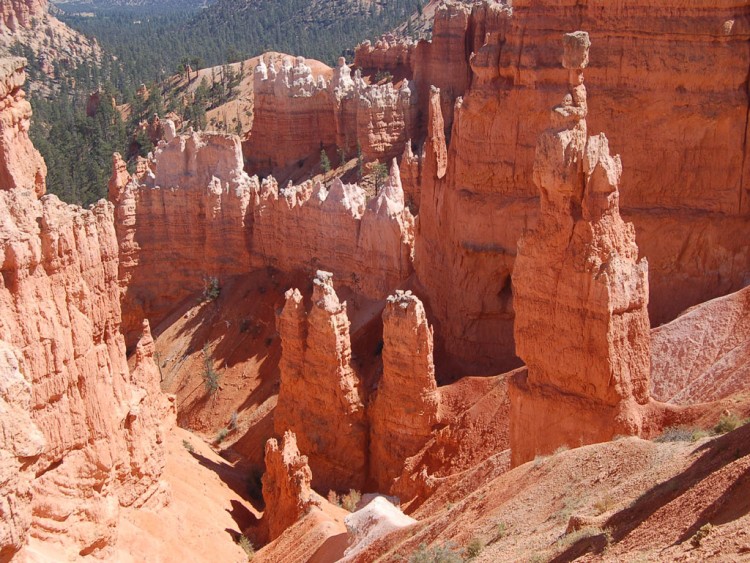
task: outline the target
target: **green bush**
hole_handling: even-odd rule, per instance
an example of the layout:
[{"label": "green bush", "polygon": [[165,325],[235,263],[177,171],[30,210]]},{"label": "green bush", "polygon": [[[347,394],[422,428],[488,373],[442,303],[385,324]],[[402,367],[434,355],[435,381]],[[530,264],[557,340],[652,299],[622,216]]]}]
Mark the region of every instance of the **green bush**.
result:
[{"label": "green bush", "polygon": [[465,552],[467,559],[472,559],[478,556],[481,552],[485,545],[483,541],[479,538],[474,537],[470,540],[466,547]]},{"label": "green bush", "polygon": [[731,413],[725,413],[720,417],[719,421],[715,427],[714,426],[714,431],[718,434],[723,434],[734,430],[741,425],[741,421],[735,414]]},{"label": "green bush", "polygon": [[417,550],[411,554],[408,560],[409,563],[462,563],[463,559],[458,551],[456,551],[453,545],[449,543],[441,546],[436,546],[428,549],[424,543],[419,546]]},{"label": "green bush", "polygon": [[202,301],[213,301],[217,299],[220,295],[221,289],[218,278],[216,277],[209,277],[204,279],[204,290],[202,296]]},{"label": "green bush", "polygon": [[203,347],[204,363],[202,376],[205,388],[208,394],[212,395],[218,391],[219,387],[219,373],[213,368],[214,358],[210,351],[209,344],[207,343]]},{"label": "green bush", "polygon": [[358,490],[350,489],[349,493],[346,494],[341,497],[341,506],[345,509],[350,512],[354,512],[357,505],[361,499],[361,494]]},{"label": "green bush", "polygon": [[255,554],[255,549],[253,545],[249,539],[245,535],[241,535],[237,543],[245,552],[248,558],[248,562],[252,560]]}]

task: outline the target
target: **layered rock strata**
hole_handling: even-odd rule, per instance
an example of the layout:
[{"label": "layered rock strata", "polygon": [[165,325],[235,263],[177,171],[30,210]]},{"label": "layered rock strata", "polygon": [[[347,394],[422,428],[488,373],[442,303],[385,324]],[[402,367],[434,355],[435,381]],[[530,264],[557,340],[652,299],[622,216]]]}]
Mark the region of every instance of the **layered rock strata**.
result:
[{"label": "layered rock strata", "polygon": [[439,418],[440,398],[436,383],[433,359],[433,330],[428,324],[423,306],[420,300],[409,291],[399,291],[389,297],[383,315],[383,373],[378,385],[377,393],[368,413],[371,422],[370,439],[370,474],[380,491],[389,491],[395,479],[401,475],[405,460],[419,452],[430,438]]},{"label": "layered rock strata", "polygon": [[[623,171],[621,202],[624,216],[635,225],[642,254],[650,259],[650,315],[655,325],[669,319],[688,306],[741,288],[750,272],[750,247],[736,242],[748,238],[746,115],[749,101],[745,85],[750,59],[748,6],[731,0],[715,3],[709,11],[700,3],[609,0],[603,3],[559,1],[541,3],[525,0],[513,2],[512,11],[498,3],[484,2],[474,6],[463,39],[471,69],[470,85],[458,103],[451,131],[447,173],[442,180],[422,170],[415,266],[449,357],[464,370],[490,374],[516,365],[512,333],[513,313],[510,279],[520,234],[534,227],[539,206],[531,173],[537,134],[546,127],[538,108],[551,106],[559,76],[559,36],[580,25],[591,29],[594,42],[589,79],[597,88],[589,123],[593,131],[606,130],[611,143],[630,165]],[[435,27],[446,24],[438,11]],[[421,100],[420,81],[414,77]]]},{"label": "layered rock strata", "polygon": [[109,189],[110,199],[116,204],[117,232],[120,248],[120,279],[123,295],[123,327],[129,347],[133,345],[142,320],[146,318],[157,324],[183,299],[204,286],[208,278],[244,273],[250,269],[253,204],[258,192],[258,184],[243,172],[240,142],[237,137],[193,132],[160,144],[140,179],[128,175],[121,158],[116,154]]},{"label": "layered rock strata", "polygon": [[26,77],[24,70],[27,63],[26,59],[16,57],[0,59],[0,190],[9,190],[17,188],[34,190],[38,197],[45,193],[47,168],[40,154],[33,145],[29,137],[29,131],[31,116],[31,107],[22,88]]},{"label": "layered rock strata", "polygon": [[266,471],[262,479],[262,491],[266,509],[262,518],[268,527],[269,541],[274,540],[299,519],[320,503],[315,497],[311,488],[312,474],[306,456],[300,454],[294,432],[286,431],[280,443],[275,439],[268,439],[265,450],[265,459]]},{"label": "layered rock strata", "polygon": [[367,479],[368,425],[365,414],[365,399],[360,380],[351,363],[350,323],[346,312],[346,302],[341,303],[333,287],[332,274],[319,270],[314,281],[311,311],[306,313],[301,293],[296,289],[290,289],[286,294],[286,303],[278,318],[278,330],[282,341],[281,380],[278,401],[274,416],[274,427],[278,435],[288,430],[295,432],[301,450],[308,456],[315,488],[322,491],[334,490],[340,491],[352,488],[361,490]]},{"label": "layered rock strata", "polygon": [[120,247],[120,276],[123,294],[124,328],[129,347],[134,344],[143,317],[158,324],[181,300],[204,287],[205,279],[245,273],[256,267],[270,266],[286,272],[328,270],[358,293],[380,300],[412,274],[414,219],[406,205],[398,167],[393,161],[389,175],[380,187],[376,197],[367,202],[364,190],[355,184],[346,184],[335,178],[329,188],[310,182],[280,188],[272,177],[260,181],[243,173],[239,138],[225,135],[193,133],[160,143],[148,165],[131,178],[122,159],[115,155],[108,197],[116,203],[117,231]]},{"label": "layered rock strata", "polygon": [[315,77],[311,68],[301,56],[292,63],[285,59],[278,69],[272,62],[260,61],[254,72],[254,124],[242,147],[251,172],[268,172],[277,168],[295,165],[327,148],[332,153],[336,147],[350,159],[360,151],[365,160],[388,159],[398,156],[403,152],[406,141],[413,136],[417,110],[416,100],[407,80],[397,88],[393,83],[368,85],[357,71],[353,77],[343,58],[340,58],[329,82],[324,76]]},{"label": "layered rock strata", "polygon": [[0,192],[0,261],[2,268],[0,287],[0,339],[3,343],[2,398],[9,411],[3,410],[0,449],[5,477],[10,469],[11,480],[3,479],[3,521],[0,550],[5,558],[32,539],[58,546],[59,553],[77,554],[104,553],[114,542],[119,507],[166,501],[158,482],[165,460],[160,438],[168,405],[159,390],[158,371],[152,359],[153,349],[147,326],[143,332],[133,370],[128,369],[120,326],[117,243],[112,204],[101,202],[88,211],[61,203],[54,195],[38,199],[32,190],[17,189]]},{"label": "layered rock strata", "polygon": [[619,212],[619,186],[622,174],[621,158],[611,156],[605,134],[588,137],[586,120],[588,106],[582,71],[588,64],[590,40],[585,31],[565,35],[563,65],[569,72],[569,92],[551,114],[552,128],[540,136],[533,174],[540,191],[541,209],[537,227],[521,239],[513,273],[515,308],[515,337],[518,356],[526,363],[527,372],[516,376],[509,387],[511,401],[510,440],[514,466],[564,445],[571,447],[608,440],[614,436],[640,434],[642,406],[649,402],[650,342],[648,311],[648,267],[645,259],[639,260],[634,227],[621,219]]}]

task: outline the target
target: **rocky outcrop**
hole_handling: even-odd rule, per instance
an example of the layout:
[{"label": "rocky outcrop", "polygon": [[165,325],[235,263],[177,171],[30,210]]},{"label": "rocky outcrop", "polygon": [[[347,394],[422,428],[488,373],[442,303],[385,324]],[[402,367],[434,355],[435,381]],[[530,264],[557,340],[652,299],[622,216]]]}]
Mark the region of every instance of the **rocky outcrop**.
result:
[{"label": "rocky outcrop", "polygon": [[328,188],[311,182],[280,188],[272,176],[261,183],[243,173],[239,139],[229,135],[190,133],[159,144],[148,166],[131,178],[121,157],[115,157],[108,195],[116,205],[118,239],[120,244],[120,275],[123,294],[124,328],[129,348],[134,344],[143,317],[157,324],[184,298],[202,288],[206,279],[244,273],[258,267],[270,266],[286,272],[328,269],[351,288],[370,298],[382,299],[412,274],[414,219],[405,204],[398,166],[394,164],[375,198],[367,204],[364,190],[355,184],[345,184],[337,177]]},{"label": "rocky outcrop", "polygon": [[33,145],[29,137],[29,131],[31,116],[31,106],[26,99],[25,92],[21,89],[25,82],[25,73],[26,59],[16,57],[0,59],[0,190],[9,190],[17,188],[34,190],[38,197],[45,193],[47,168],[40,154]]},{"label": "rocky outcrop", "polygon": [[240,142],[236,136],[192,133],[161,142],[141,179],[129,177],[121,159],[115,157],[109,188],[110,197],[116,205],[117,233],[120,249],[120,279],[123,295],[123,328],[130,348],[134,344],[143,318],[158,322],[184,298],[203,287],[207,278],[243,273],[249,270],[253,200],[258,190],[258,184],[243,172]]},{"label": "rocky outcrop", "polygon": [[43,18],[47,12],[48,8],[48,4],[47,0],[3,0],[0,4],[0,31],[13,33],[19,30],[19,28],[30,28],[32,25],[32,20],[36,18]]},{"label": "rocky outcrop", "polygon": [[347,562],[357,560],[357,556],[365,551],[373,543],[391,533],[418,523],[415,519],[406,515],[386,497],[380,496],[374,496],[367,504],[345,518],[349,541],[349,545],[345,552],[345,557],[340,561]]},{"label": "rocky outcrop", "polygon": [[296,434],[301,449],[308,456],[315,488],[322,491],[333,490],[362,489],[367,477],[368,425],[365,417],[364,396],[360,381],[351,364],[351,345],[346,304],[340,302],[333,287],[332,274],[319,271],[314,281],[311,311],[306,315],[301,293],[296,289],[287,291],[285,307],[278,317],[278,329],[282,343],[281,380],[278,403],[274,415],[274,427],[278,435],[289,429]]},{"label": "rocky outcrop", "polygon": [[432,328],[428,325],[422,302],[409,291],[399,291],[394,295],[389,297],[383,315],[383,371],[374,400],[368,414],[371,422],[370,441],[370,474],[380,491],[388,492],[394,480],[401,475],[405,460],[419,452],[429,439],[438,421],[440,398],[435,379],[433,359],[433,339]]},{"label": "rocky outcrop", "polygon": [[[82,63],[91,63],[99,59],[101,52],[96,40],[89,40],[49,14],[49,4],[47,0],[1,0],[0,5],[0,51],[7,53],[19,44],[30,49],[33,53],[39,68],[49,79],[56,79],[56,65],[68,68],[78,67]],[[28,85],[33,91],[40,90],[47,95],[52,95],[50,84],[43,80],[37,80]]]},{"label": "rocky outcrop", "polygon": [[533,174],[540,191],[541,211],[536,228],[521,239],[513,273],[515,308],[515,337],[518,356],[526,363],[527,371],[513,379],[509,388],[511,403],[510,433],[512,462],[515,466],[542,454],[549,454],[562,445],[573,446],[609,440],[615,435],[640,434],[642,424],[640,410],[649,400],[650,342],[648,311],[648,268],[645,259],[639,260],[634,227],[621,219],[619,212],[619,185],[623,169],[619,157],[610,156],[608,141],[604,134],[588,137],[586,120],[588,106],[582,71],[588,64],[590,40],[586,32],[565,34],[563,64],[569,74],[569,93],[551,114],[552,126],[539,140]]},{"label": "rocky outcrop", "polygon": [[719,400],[750,387],[750,286],[734,293],[699,305],[689,310],[670,323],[660,326],[652,331],[652,352],[651,393],[654,398],[661,401],[678,404],[693,404]]},{"label": "rocky outcrop", "polygon": [[337,67],[331,71],[330,81],[320,74],[316,79],[312,69],[301,56],[292,63],[286,58],[278,69],[273,62],[260,61],[254,72],[254,119],[253,126],[243,145],[243,151],[250,171],[267,173],[275,169],[302,164],[309,156],[317,156],[322,149],[339,148],[349,159],[360,151],[365,160],[388,160],[401,154],[408,138],[413,137],[417,112],[416,99],[408,81],[402,81],[398,87],[392,83],[367,85],[358,70],[353,77],[344,59],[340,58]]},{"label": "rocky outcrop", "polygon": [[263,519],[268,527],[270,541],[276,539],[281,533],[320,503],[316,498],[311,488],[312,474],[306,456],[300,454],[294,432],[286,431],[280,444],[276,439],[268,439],[265,450],[265,459],[266,471],[262,479],[262,491],[266,509],[263,515]]},{"label": "rocky outcrop", "polygon": [[[539,207],[532,175],[536,137],[546,126],[543,108],[555,104],[555,85],[560,82],[558,37],[579,25],[591,30],[594,43],[588,78],[598,89],[589,120],[591,131],[603,131],[628,165],[622,174],[621,205],[623,216],[635,225],[641,253],[649,259],[651,321],[656,325],[672,318],[689,306],[740,289],[750,272],[750,255],[746,246],[735,243],[748,237],[747,157],[744,140],[748,98],[745,83],[750,62],[747,7],[734,0],[715,3],[710,10],[695,3],[608,0],[604,3],[515,0],[511,11],[500,3],[486,2],[474,5],[463,41],[471,68],[471,80],[454,115],[446,177],[440,181],[423,170],[415,263],[450,363],[473,373],[494,373],[515,366],[512,326],[514,318],[510,274],[513,270],[517,242],[523,232],[534,227]],[[453,25],[437,13],[435,27]],[[421,100],[420,80],[414,75]]]},{"label": "rocky outcrop", "polygon": [[2,415],[4,430],[15,424],[19,434],[3,432],[1,447],[4,468],[19,468],[9,483],[2,510],[10,506],[13,515],[4,519],[2,553],[11,553],[30,540],[58,546],[60,552],[104,554],[115,540],[118,507],[166,501],[158,481],[165,462],[159,436],[168,407],[159,390],[158,372],[152,360],[149,333],[145,329],[133,371],[128,368],[120,325],[117,243],[112,204],[101,202],[88,211],[64,204],[52,195],[39,200],[31,190],[16,189],[0,193],[0,261],[3,275],[0,284],[0,341],[4,342],[3,401],[11,409]]}]

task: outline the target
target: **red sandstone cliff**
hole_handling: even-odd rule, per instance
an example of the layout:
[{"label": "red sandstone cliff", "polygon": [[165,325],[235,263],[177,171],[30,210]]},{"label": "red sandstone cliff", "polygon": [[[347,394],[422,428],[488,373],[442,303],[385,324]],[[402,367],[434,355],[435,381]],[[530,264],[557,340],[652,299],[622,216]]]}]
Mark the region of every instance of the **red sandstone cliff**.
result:
[{"label": "red sandstone cliff", "polygon": [[22,58],[7,58],[0,61],[0,149],[0,190],[10,190],[15,188],[33,189],[39,197],[45,193],[47,169],[42,157],[32,144],[28,134],[31,116],[31,106],[25,98],[25,92],[21,89],[25,82],[25,71],[26,60]]},{"label": "red sandstone cliff", "polygon": [[[0,401],[4,406],[0,415],[0,455],[3,459],[0,552],[3,561],[28,545],[71,555],[107,554],[115,542],[119,507],[163,503],[168,499],[158,480],[165,463],[161,440],[168,404],[160,391],[149,330],[145,324],[132,371],[128,366],[120,326],[121,314],[118,275],[118,249],[112,205],[102,201],[88,210],[62,203],[54,196],[38,197],[29,185],[0,191],[0,266],[0,340],[2,347],[0,381]],[[0,140],[4,154],[14,154],[5,137]]]}]

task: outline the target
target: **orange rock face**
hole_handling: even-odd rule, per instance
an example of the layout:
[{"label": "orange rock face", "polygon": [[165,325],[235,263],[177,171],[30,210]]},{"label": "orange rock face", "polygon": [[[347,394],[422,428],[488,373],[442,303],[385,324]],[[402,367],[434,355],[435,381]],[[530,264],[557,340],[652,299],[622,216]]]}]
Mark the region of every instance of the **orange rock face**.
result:
[{"label": "orange rock face", "polygon": [[274,417],[274,426],[278,435],[289,429],[296,434],[301,450],[306,452],[313,474],[313,484],[319,491],[333,490],[362,489],[367,479],[367,455],[368,425],[365,417],[364,396],[360,381],[351,364],[351,346],[346,304],[340,302],[333,288],[332,274],[319,271],[314,281],[312,310],[306,315],[301,293],[296,289],[288,291],[286,304],[278,319],[278,330],[282,341],[281,382],[278,402]]},{"label": "orange rock face", "polygon": [[207,278],[247,272],[251,263],[249,232],[252,222],[252,199],[258,187],[242,170],[242,157],[239,139],[231,136],[193,134],[176,137],[169,142],[160,144],[153,160],[141,179],[129,178],[121,160],[116,159],[108,192],[116,205],[117,232],[120,248],[120,278],[123,295],[123,328],[129,348],[133,346],[144,317],[157,323],[184,298],[204,286]]},{"label": "orange rock face", "polygon": [[269,528],[269,540],[274,540],[286,529],[307,513],[314,506],[320,506],[311,488],[312,473],[305,456],[300,454],[294,432],[286,431],[280,444],[274,438],[267,441],[265,453],[266,472],[263,477],[263,496],[266,506],[263,518]]},{"label": "orange rock face", "polygon": [[574,446],[608,440],[617,434],[639,434],[641,429],[639,406],[649,401],[650,341],[648,313],[648,272],[646,260],[639,260],[634,228],[619,216],[619,184],[623,169],[619,157],[610,156],[608,141],[604,134],[588,137],[586,119],[588,106],[582,71],[588,63],[590,40],[585,31],[565,35],[563,65],[569,72],[569,94],[552,112],[552,128],[540,137],[533,174],[540,190],[542,208],[536,228],[520,241],[513,276],[515,307],[515,336],[517,352],[527,365],[527,373],[519,375],[510,387],[511,407],[511,453],[514,466],[534,458],[538,454],[550,454],[560,445]]},{"label": "orange rock face", "polygon": [[[748,247],[731,242],[748,238],[748,197],[742,169],[747,166],[745,135],[747,95],[744,85],[749,61],[747,12],[735,1],[713,3],[711,10],[679,1],[626,3],[618,0],[599,3],[543,2],[514,1],[512,14],[500,4],[475,5],[465,37],[472,76],[456,111],[451,132],[446,176],[442,181],[422,172],[415,266],[447,355],[457,366],[475,373],[493,373],[515,366],[512,326],[514,316],[510,276],[514,266],[517,242],[523,232],[534,227],[539,207],[532,175],[536,139],[546,126],[544,109],[556,103],[554,85],[560,83],[559,36],[582,25],[591,30],[593,43],[587,81],[597,93],[590,105],[589,129],[593,132],[606,131],[611,145],[627,164],[623,172],[621,198],[622,215],[635,225],[641,254],[649,259],[651,320],[655,325],[670,319],[688,306],[740,289],[750,270]],[[422,112],[428,102],[417,87]],[[440,11],[436,16],[436,29],[443,25]],[[710,28],[717,41],[704,35]],[[679,24],[679,39],[673,34]]]},{"label": "orange rock face", "polygon": [[[26,60],[22,58],[6,58],[0,60],[0,149],[0,190],[10,190],[16,188],[33,189],[40,198],[45,193],[47,168],[40,154],[32,144],[28,134],[31,116],[31,106],[25,98],[25,94],[21,88],[25,81],[25,70]],[[2,12],[0,7],[0,18]]]},{"label": "orange rock face", "polygon": [[13,33],[20,27],[31,27],[31,22],[33,18],[42,18],[47,12],[48,8],[48,4],[47,0],[3,0],[0,4],[0,31]]},{"label": "orange rock face", "polygon": [[272,62],[267,65],[262,59],[254,72],[254,124],[243,145],[243,150],[250,172],[268,172],[276,168],[292,166],[325,148],[331,151],[337,146],[349,159],[360,151],[365,160],[388,159],[398,156],[403,152],[406,141],[413,136],[417,111],[416,100],[408,81],[403,81],[398,88],[391,82],[380,85],[368,85],[357,71],[354,76],[342,57],[329,80],[321,74],[315,79],[312,68],[299,56],[293,64],[286,58],[278,69]]},{"label": "orange rock face", "polygon": [[307,271],[325,267],[350,287],[370,298],[382,299],[412,274],[414,219],[406,206],[398,166],[394,164],[375,198],[367,204],[364,190],[355,184],[344,184],[337,178],[329,188],[309,182],[280,189],[272,177],[261,182],[244,174],[238,137],[195,133],[161,143],[148,167],[131,179],[121,158],[115,157],[109,187],[110,199],[116,203],[117,230],[120,247],[120,271],[125,315],[123,324],[129,348],[133,346],[144,317],[157,324],[185,297],[201,289],[209,278],[245,273],[253,268],[271,266],[286,272]]},{"label": "orange rock face", "polygon": [[16,437],[7,433],[0,447],[9,466],[23,465],[5,503],[22,497],[23,503],[9,520],[12,530],[9,543],[4,529],[1,551],[13,551],[30,539],[83,553],[104,552],[114,541],[119,506],[137,505],[151,498],[162,503],[166,497],[157,494],[164,461],[159,439],[168,406],[159,390],[158,370],[151,359],[147,326],[142,338],[133,372],[128,368],[120,325],[117,245],[112,204],[101,202],[88,211],[61,203],[52,195],[38,200],[31,190],[16,189],[0,193],[0,214],[3,218],[3,238],[0,247],[3,275],[0,287],[0,339],[17,352],[6,352],[3,389],[19,391],[9,398],[15,423],[27,421]]},{"label": "orange rock face", "polygon": [[370,443],[370,474],[380,491],[389,491],[394,479],[402,474],[404,461],[421,450],[430,437],[438,421],[439,397],[434,373],[432,328],[428,325],[421,301],[409,292],[399,292],[388,298],[383,315],[383,373],[378,385],[377,393],[368,414],[371,422]]}]

